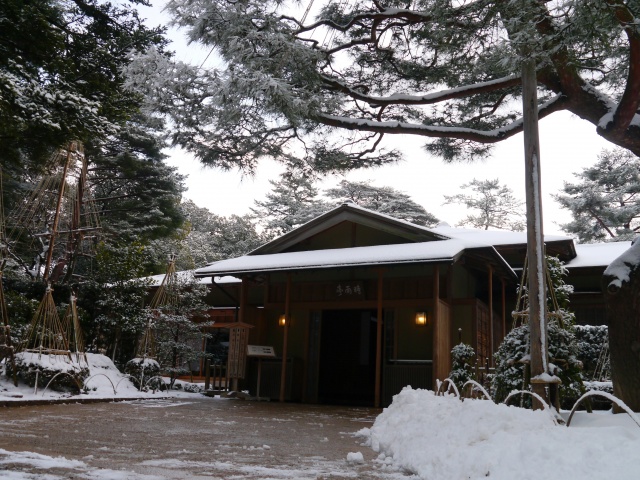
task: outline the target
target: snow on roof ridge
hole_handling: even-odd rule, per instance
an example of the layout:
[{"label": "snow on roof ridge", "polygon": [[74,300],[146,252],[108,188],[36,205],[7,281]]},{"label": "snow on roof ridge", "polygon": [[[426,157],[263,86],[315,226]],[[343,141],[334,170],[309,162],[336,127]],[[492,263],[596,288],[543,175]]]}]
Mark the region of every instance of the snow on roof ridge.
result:
[{"label": "snow on roof ridge", "polygon": [[470,246],[465,241],[453,239],[449,239],[436,242],[422,242],[385,245],[380,245],[333,249],[328,249],[257,255],[247,255],[232,259],[225,260],[196,270],[196,276],[220,275],[226,273],[231,274],[235,272],[282,269],[325,268],[341,266],[418,262],[427,262],[441,260],[450,260]]}]

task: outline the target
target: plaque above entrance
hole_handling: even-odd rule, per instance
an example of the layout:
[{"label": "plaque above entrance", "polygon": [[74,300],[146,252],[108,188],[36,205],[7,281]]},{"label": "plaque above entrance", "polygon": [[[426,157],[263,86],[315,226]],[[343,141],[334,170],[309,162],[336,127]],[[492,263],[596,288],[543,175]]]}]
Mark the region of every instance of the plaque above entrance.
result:
[{"label": "plaque above entrance", "polygon": [[334,299],[349,300],[361,300],[365,298],[364,291],[364,282],[360,281],[345,281],[336,283],[333,289],[332,296]]}]

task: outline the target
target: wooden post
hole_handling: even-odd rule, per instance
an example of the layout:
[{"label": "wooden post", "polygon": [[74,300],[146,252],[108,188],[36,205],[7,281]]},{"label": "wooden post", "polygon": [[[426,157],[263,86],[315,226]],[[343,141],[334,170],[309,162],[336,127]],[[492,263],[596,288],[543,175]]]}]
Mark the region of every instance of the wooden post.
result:
[{"label": "wooden post", "polygon": [[502,295],[501,299],[502,303],[502,339],[503,341],[506,336],[506,284],[504,279],[501,280],[502,291]]},{"label": "wooden post", "polygon": [[43,281],[47,283],[52,260],[53,250],[55,242],[55,235],[57,235],[58,223],[59,223],[60,213],[65,188],[68,169],[70,165],[72,154],[72,150],[75,146],[72,142],[68,147],[67,154],[60,182],[56,207],[54,218],[49,237],[49,242],[43,275]]},{"label": "wooden post", "polygon": [[[210,373],[210,360],[208,357],[205,361],[205,366],[204,370],[205,378],[205,391],[209,390],[210,386],[210,378],[211,380]],[[215,380],[214,383],[215,385]]]},{"label": "wooden post", "polygon": [[439,266],[434,264],[433,283],[433,338],[433,377],[434,385],[437,380],[444,380],[448,372],[444,373],[444,377],[440,378],[443,369],[444,361],[442,349],[442,344],[443,344],[441,336],[442,325],[441,324],[439,299],[440,295],[439,274]]},{"label": "wooden post", "polygon": [[376,347],[375,383],[374,402],[375,408],[380,408],[381,404],[381,387],[382,365],[382,358],[383,308],[383,270],[379,268],[378,273],[377,298],[377,316]]},{"label": "wooden post", "polygon": [[[544,244],[541,193],[540,156],[538,124],[537,84],[535,59],[524,56],[522,66],[523,102],[523,121],[525,156],[525,184],[527,215],[527,253],[529,261],[528,279],[529,295],[530,354],[531,382],[533,391],[548,401],[544,383],[539,383],[542,375],[548,372],[548,366],[545,309],[546,301],[544,263]],[[542,405],[534,399],[534,409],[541,409]]]},{"label": "wooden post", "polygon": [[287,274],[285,301],[285,321],[283,337],[282,361],[281,374],[280,394],[279,399],[280,403],[285,401],[286,387],[286,366],[287,354],[288,334],[289,326],[291,321],[290,316],[290,302],[291,280],[291,275]]},{"label": "wooden post", "polygon": [[488,290],[489,288],[488,297],[489,320],[490,334],[490,355],[489,366],[493,366],[494,362],[493,356],[494,352],[494,336],[493,313],[493,266],[489,264],[488,267]]}]

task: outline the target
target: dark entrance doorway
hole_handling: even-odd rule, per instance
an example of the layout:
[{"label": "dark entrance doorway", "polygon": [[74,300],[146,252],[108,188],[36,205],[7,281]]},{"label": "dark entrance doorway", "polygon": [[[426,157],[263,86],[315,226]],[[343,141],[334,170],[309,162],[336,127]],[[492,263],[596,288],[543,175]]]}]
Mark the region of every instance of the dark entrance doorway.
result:
[{"label": "dark entrance doorway", "polygon": [[376,310],[327,310],[322,312],[321,323],[321,330],[318,395],[319,403],[369,406],[374,404],[376,344]]}]

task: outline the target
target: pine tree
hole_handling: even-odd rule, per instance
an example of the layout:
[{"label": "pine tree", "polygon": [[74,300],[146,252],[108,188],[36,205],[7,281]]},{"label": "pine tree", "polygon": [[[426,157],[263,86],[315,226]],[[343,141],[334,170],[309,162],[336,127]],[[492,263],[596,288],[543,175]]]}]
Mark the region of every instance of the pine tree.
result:
[{"label": "pine tree", "polygon": [[164,65],[161,58],[142,55],[134,69],[146,72],[151,80],[134,84],[137,91],[156,92],[145,97],[175,106],[167,111],[175,123],[175,140],[206,164],[251,170],[261,158],[275,158],[290,165],[299,162],[316,171],[337,171],[398,161],[399,152],[385,149],[384,135],[410,134],[426,138],[428,151],[449,160],[473,160],[489,154],[491,146],[522,132],[521,83],[522,44],[530,47],[528,58],[535,59],[541,119],[564,109],[591,123],[600,137],[640,155],[640,129],[633,127],[640,95],[636,87],[640,73],[632,54],[640,37],[632,26],[640,13],[636,2],[623,3],[525,0],[518,2],[444,2],[439,0],[397,1],[354,0],[347,5],[326,0],[315,20],[302,19],[303,13],[296,3],[277,0],[249,0],[241,2],[222,0],[172,0],[166,7],[177,25],[186,28],[189,39],[217,52],[222,69],[210,70],[193,68],[191,74],[183,64]]},{"label": "pine tree", "polygon": [[580,181],[576,183],[564,182],[563,193],[554,196],[560,205],[571,212],[573,218],[571,222],[561,225],[562,229],[568,233],[577,236],[580,241],[586,243],[600,241],[615,241],[632,240],[640,228],[640,179],[638,175],[640,168],[640,158],[626,150],[602,150],[596,164],[575,175]]},{"label": "pine tree", "polygon": [[459,194],[451,196],[445,196],[445,204],[457,204],[464,205],[467,209],[478,213],[469,215],[459,222],[457,226],[464,226],[468,225],[473,227],[487,230],[491,228],[496,229],[506,229],[514,231],[522,231],[526,227],[524,203],[515,198],[511,189],[505,185],[501,185],[498,178],[484,181],[474,179],[470,182],[462,185],[460,189],[471,189],[472,194]]},{"label": "pine tree", "polygon": [[253,215],[257,218],[264,229],[265,235],[270,238],[284,234],[329,210],[331,206],[318,198],[318,190],[313,184],[312,178],[300,171],[288,171],[282,177],[280,181],[270,181],[272,189],[266,196],[265,201],[255,201],[255,208],[251,209]]},{"label": "pine tree", "polygon": [[343,179],[338,186],[324,191],[325,195],[335,201],[349,200],[362,207],[372,210],[419,225],[433,226],[438,222],[437,218],[414,201],[406,194],[390,187],[376,187],[371,185],[369,181],[361,182],[350,182]]},{"label": "pine tree", "polygon": [[226,217],[216,215],[207,209],[199,207],[191,200],[186,200],[181,203],[180,208],[182,214],[186,219],[181,228],[176,231],[171,235],[151,242],[152,251],[155,266],[163,265],[167,257],[172,254],[176,255],[176,269],[181,270],[189,270],[203,266],[214,261],[241,256],[255,249],[267,241],[267,237],[257,231],[254,218],[250,215],[239,216],[233,215]]}]

